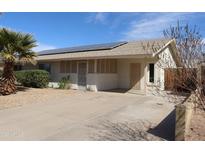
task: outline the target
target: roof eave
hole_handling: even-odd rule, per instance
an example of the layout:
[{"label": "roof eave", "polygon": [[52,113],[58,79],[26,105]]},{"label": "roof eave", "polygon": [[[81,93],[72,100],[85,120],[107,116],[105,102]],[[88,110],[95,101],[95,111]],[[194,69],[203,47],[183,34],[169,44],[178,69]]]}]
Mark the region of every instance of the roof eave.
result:
[{"label": "roof eave", "polygon": [[39,56],[34,60],[39,61],[54,61],[69,60],[76,60],[91,59],[109,59],[114,58],[112,59],[116,58],[115,59],[132,58],[153,58],[153,55],[151,54],[140,54],[136,55],[132,54],[134,55],[109,55],[105,56],[107,55],[103,56],[88,56],[82,57],[84,56],[80,57],[81,56],[77,57],[64,57],[60,58],[41,56]]}]

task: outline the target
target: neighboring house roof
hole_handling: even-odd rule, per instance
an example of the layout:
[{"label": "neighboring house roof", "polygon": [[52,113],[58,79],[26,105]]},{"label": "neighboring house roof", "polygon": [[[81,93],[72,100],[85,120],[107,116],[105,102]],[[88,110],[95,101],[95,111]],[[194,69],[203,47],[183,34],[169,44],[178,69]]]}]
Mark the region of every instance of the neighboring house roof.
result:
[{"label": "neighboring house roof", "polygon": [[67,48],[48,50],[42,51],[38,53],[38,57],[36,59],[39,61],[51,60],[68,59],[81,59],[88,58],[86,59],[93,58],[114,57],[126,57],[124,56],[131,57],[152,57],[156,55],[160,52],[165,48],[170,45],[170,47],[174,49],[176,45],[175,44],[175,40],[165,39],[153,39],[151,40],[144,40],[125,42],[119,42],[103,44],[99,44],[84,46]]}]

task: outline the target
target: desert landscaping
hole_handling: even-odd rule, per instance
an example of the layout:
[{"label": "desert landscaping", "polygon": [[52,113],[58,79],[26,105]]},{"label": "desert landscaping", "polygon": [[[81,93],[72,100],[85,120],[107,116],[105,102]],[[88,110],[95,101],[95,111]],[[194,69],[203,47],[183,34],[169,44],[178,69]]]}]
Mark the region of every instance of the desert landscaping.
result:
[{"label": "desert landscaping", "polygon": [[61,90],[57,90],[50,88],[40,89],[34,88],[18,87],[18,90],[16,94],[11,95],[4,97],[5,96],[0,96],[0,110],[16,107],[21,107],[19,106],[27,105],[35,103],[45,103],[51,100],[55,101],[66,96],[72,95],[75,92],[73,91]]}]

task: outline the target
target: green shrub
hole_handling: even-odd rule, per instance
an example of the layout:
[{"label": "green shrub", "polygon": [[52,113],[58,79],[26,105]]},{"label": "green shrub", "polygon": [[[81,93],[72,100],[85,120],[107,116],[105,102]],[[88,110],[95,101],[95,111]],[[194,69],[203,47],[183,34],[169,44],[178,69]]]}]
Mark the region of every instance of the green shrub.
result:
[{"label": "green shrub", "polygon": [[43,70],[24,70],[20,71],[16,71],[15,74],[17,81],[18,82],[22,84],[22,85],[26,87],[43,88],[47,87],[49,82],[49,73],[47,71]]},{"label": "green shrub", "polygon": [[59,85],[59,89],[69,89],[70,88],[69,85],[70,81],[69,83],[70,76],[66,76],[68,77],[62,77],[58,84]]}]

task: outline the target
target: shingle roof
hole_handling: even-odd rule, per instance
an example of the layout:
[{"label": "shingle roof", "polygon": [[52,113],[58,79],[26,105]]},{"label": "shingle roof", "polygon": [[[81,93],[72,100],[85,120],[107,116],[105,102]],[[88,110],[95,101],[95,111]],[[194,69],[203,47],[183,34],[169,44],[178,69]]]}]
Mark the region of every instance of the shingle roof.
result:
[{"label": "shingle roof", "polygon": [[[153,39],[151,40],[143,40],[127,42],[119,42],[111,43],[100,45],[91,45],[94,47],[98,46],[102,47],[100,49],[94,48],[96,49],[92,48],[92,50],[86,50],[88,48],[83,48],[84,50],[76,50],[79,49],[77,48],[82,49],[82,46],[80,47],[76,47],[60,49],[50,50],[40,52],[38,58],[37,56],[37,60],[56,60],[60,59],[85,58],[104,57],[109,56],[125,56],[144,55],[151,55],[155,53],[165,46],[171,40],[167,39]],[[73,50],[69,50],[67,53],[65,49],[75,49],[73,53]],[[50,52],[52,54],[42,54],[44,53],[48,53]]]}]

